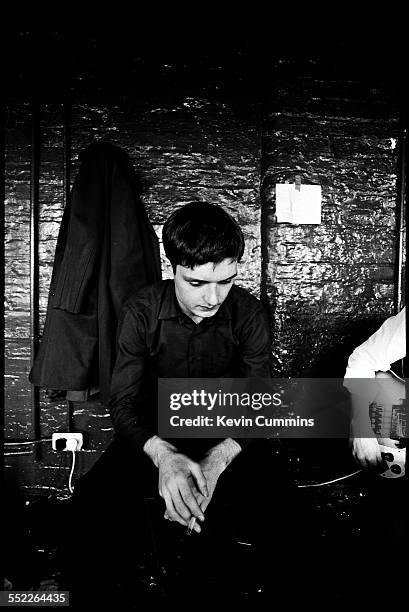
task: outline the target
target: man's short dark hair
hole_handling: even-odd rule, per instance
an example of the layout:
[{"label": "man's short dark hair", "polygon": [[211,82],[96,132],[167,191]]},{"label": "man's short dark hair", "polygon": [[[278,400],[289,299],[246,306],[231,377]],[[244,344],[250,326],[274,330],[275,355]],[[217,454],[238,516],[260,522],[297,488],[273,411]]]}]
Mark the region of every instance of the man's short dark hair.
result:
[{"label": "man's short dark hair", "polygon": [[244,238],[240,227],[234,219],[221,207],[207,202],[190,202],[172,213],[164,224],[162,236],[165,252],[172,265],[174,272],[178,264],[190,268],[212,262],[216,264],[228,258],[240,261],[244,250]]}]

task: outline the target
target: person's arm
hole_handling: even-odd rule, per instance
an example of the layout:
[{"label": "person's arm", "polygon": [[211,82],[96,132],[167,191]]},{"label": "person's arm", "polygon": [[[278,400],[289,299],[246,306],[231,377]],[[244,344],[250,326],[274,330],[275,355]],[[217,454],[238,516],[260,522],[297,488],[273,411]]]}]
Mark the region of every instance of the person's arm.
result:
[{"label": "person's arm", "polygon": [[405,318],[405,307],[398,315],[388,318],[378,330],[366,341],[354,350],[349,358],[344,381],[344,386],[350,391],[351,411],[351,444],[353,457],[362,468],[381,468],[383,464],[378,441],[372,434],[372,429],[369,416],[369,407],[375,398],[377,387],[369,381],[365,384],[364,379],[374,379],[377,371],[386,371],[390,369],[392,363],[404,357],[406,353]]},{"label": "person's arm", "polygon": [[116,359],[111,381],[111,385],[109,407],[115,433],[137,452],[141,452],[146,441],[155,434],[154,421],[154,408],[150,404],[145,384],[146,380],[145,372],[147,355],[147,350],[144,337],[145,334],[143,316],[128,305],[123,310],[118,324],[117,351]]},{"label": "person's arm", "polygon": [[[147,376],[146,370],[147,352],[143,314],[125,306],[119,323],[117,343],[117,356],[111,383],[110,412],[116,434],[130,445],[137,452],[146,452],[158,469],[159,491],[165,501],[168,515],[181,524],[187,525],[192,514],[203,521],[203,514],[196,501],[195,495],[197,488],[205,497],[207,493],[205,480],[199,465],[180,453],[175,447],[156,435],[155,418],[156,407],[152,406],[149,391],[145,387]],[[199,525],[195,530],[200,530]]]},{"label": "person's arm", "polygon": [[[345,374],[346,379],[360,378],[362,379],[375,377],[376,372],[389,370],[392,363],[405,357],[406,353],[405,318],[407,308],[403,308],[397,315],[388,318],[375,333],[353,351],[349,358]],[[345,386],[348,386],[348,380]]]}]

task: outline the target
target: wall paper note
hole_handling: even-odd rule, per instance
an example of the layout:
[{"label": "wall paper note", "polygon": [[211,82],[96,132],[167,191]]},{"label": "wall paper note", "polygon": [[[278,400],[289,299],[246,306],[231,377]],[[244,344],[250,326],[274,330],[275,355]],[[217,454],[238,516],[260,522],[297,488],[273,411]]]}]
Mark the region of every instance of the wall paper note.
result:
[{"label": "wall paper note", "polygon": [[276,214],[278,223],[307,224],[321,224],[321,186],[317,185],[307,185],[301,184],[299,190],[295,188],[295,184],[276,184]]}]

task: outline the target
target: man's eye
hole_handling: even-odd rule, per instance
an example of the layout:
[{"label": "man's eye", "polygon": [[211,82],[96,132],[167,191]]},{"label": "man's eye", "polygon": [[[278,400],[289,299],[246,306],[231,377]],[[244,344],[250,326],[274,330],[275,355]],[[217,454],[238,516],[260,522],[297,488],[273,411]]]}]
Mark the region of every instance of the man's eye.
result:
[{"label": "man's eye", "polygon": [[[189,284],[194,287],[199,287],[203,285],[204,283],[200,281],[189,281]],[[221,281],[217,284],[227,285],[233,282],[233,279],[230,279],[228,280]]]}]

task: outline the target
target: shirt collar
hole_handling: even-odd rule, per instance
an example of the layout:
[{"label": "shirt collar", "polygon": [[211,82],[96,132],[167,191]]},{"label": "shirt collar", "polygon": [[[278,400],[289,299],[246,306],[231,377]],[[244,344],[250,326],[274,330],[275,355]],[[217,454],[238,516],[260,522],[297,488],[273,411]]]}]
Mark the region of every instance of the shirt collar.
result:
[{"label": "shirt collar", "polygon": [[[157,318],[161,320],[181,317],[185,316],[180,307],[177,301],[173,280],[169,280],[167,285],[159,311]],[[226,299],[215,314],[211,317],[203,319],[205,321],[209,321],[209,323],[215,319],[226,319],[230,320],[232,317],[232,304],[231,293],[234,287],[232,287],[227,298]]]},{"label": "shirt collar", "polygon": [[181,311],[177,301],[174,288],[174,284],[173,280],[168,280],[166,284],[166,289],[163,295],[162,303],[161,303],[158,315],[158,319],[169,319],[178,317],[181,313]]}]

